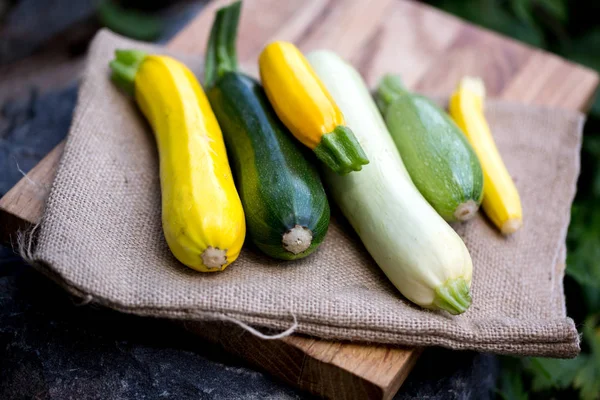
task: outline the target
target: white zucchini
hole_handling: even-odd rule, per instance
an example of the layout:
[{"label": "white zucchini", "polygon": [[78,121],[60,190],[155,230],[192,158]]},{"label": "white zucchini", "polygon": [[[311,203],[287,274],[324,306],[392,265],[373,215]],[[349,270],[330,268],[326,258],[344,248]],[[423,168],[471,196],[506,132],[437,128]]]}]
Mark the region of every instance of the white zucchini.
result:
[{"label": "white zucchini", "polygon": [[327,51],[318,51],[307,55],[308,60],[342,111],[348,125],[352,129],[371,162],[361,170],[341,177],[325,168],[322,171],[333,198],[356,231],[371,255],[390,280],[402,294],[412,302],[429,309],[442,309],[456,315],[465,311],[471,304],[470,290],[472,271],[472,262],[468,251],[462,240],[428,203],[413,184],[382,118],[363,80],[354,69],[335,54]]}]

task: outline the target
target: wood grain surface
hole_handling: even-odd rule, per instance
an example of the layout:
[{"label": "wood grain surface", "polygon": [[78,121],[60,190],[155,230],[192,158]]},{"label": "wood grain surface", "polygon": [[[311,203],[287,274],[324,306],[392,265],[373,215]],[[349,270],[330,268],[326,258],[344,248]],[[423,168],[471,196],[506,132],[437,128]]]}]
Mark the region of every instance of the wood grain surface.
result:
[{"label": "wood grain surface", "polygon": [[[430,7],[416,2],[396,0],[318,0],[292,1],[270,0],[245,0],[238,42],[239,61],[250,68],[249,73],[256,73],[256,59],[263,46],[273,39],[293,41],[304,51],[325,48],[335,51],[353,63],[372,87],[385,72],[400,73],[408,87],[431,94],[448,95],[461,77],[467,74],[481,76],[485,80],[489,95],[514,101],[585,111],[589,105],[598,84],[598,77],[595,72],[552,55],[471,25]],[[295,335],[281,340],[261,340],[230,324],[186,322],[187,329],[266,370],[289,383],[330,399],[389,399],[396,393],[420,354],[420,350],[374,345],[333,342]],[[41,220],[44,202],[55,173],[63,147],[61,143],[0,200],[0,235],[5,242],[13,241],[15,232]],[[178,51],[193,54],[203,54],[215,10],[230,1],[215,0],[167,46]]]}]

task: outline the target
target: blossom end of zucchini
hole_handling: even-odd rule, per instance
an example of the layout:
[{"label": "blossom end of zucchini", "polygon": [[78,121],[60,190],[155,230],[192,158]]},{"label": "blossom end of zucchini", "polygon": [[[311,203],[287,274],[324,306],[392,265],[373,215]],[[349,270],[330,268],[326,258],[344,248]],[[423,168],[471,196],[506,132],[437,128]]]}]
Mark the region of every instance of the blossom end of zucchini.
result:
[{"label": "blossom end of zucchini", "polygon": [[520,218],[511,218],[506,221],[502,224],[501,231],[502,235],[509,235],[515,232],[521,228],[522,224],[522,219]]},{"label": "blossom end of zucchini", "polygon": [[456,220],[462,222],[468,221],[474,217],[479,209],[480,204],[475,201],[471,199],[459,205],[455,210],[453,215]]},{"label": "blossom end of zucchini", "polygon": [[455,279],[450,279],[435,290],[435,297],[433,303],[437,308],[444,310],[453,315],[463,314],[469,307],[472,301],[469,289],[469,283],[463,278],[457,278]]},{"label": "blossom end of zucchini", "polygon": [[486,91],[484,83],[482,79],[478,77],[465,76],[461,80],[459,84],[459,89],[467,90],[471,92],[482,99],[486,98]]},{"label": "blossom end of zucchini", "polygon": [[347,174],[353,171],[360,171],[363,165],[370,163],[367,156],[352,131],[347,127],[339,125],[333,131],[322,136],[321,141],[314,150],[317,157],[335,172],[341,175]]},{"label": "blossom end of zucchini", "polygon": [[217,271],[222,271],[227,264],[227,250],[216,248],[209,246],[201,255],[203,265],[208,272]]},{"label": "blossom end of zucchini", "polygon": [[312,242],[312,233],[310,229],[306,227],[298,225],[295,226],[282,235],[282,243],[285,250],[292,253],[292,254],[297,255],[307,250],[310,246]]}]

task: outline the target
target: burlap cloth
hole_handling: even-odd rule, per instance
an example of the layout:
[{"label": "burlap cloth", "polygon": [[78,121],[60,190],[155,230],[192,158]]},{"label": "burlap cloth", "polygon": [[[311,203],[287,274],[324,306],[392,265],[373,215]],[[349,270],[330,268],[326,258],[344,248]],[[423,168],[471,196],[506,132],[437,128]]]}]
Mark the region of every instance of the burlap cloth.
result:
[{"label": "burlap cloth", "polygon": [[[110,82],[108,64],[115,48],[143,48],[158,52],[165,51],[136,43],[102,30],[93,41],[72,125],[32,253],[32,262],[59,281],[68,290],[91,301],[126,312],[153,316],[196,320],[233,318],[255,326],[282,330],[290,327],[295,316],[298,322],[296,332],[324,338],[409,345],[432,345],[513,354],[570,357],[579,352],[579,337],[573,321],[566,317],[562,283],[565,257],[564,245],[578,173],[583,116],[578,113],[489,101],[485,110],[500,150],[520,192],[525,222],[523,229],[506,239],[481,214],[469,223],[455,226],[473,257],[472,307],[464,314],[453,318],[447,313],[426,311],[406,301],[377,267],[349,225],[335,209],[326,239],[315,254],[297,262],[282,262],[267,258],[247,244],[239,259],[221,274],[200,274],[178,263],[169,250],[162,234],[157,153],[152,133],[135,104]],[[183,60],[198,73],[200,58]]]}]

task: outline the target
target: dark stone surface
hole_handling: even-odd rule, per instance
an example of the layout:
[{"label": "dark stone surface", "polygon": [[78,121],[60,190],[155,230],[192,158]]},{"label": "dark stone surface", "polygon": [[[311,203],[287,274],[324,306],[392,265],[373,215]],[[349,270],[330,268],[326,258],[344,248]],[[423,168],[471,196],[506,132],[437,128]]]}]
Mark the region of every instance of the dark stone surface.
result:
[{"label": "dark stone surface", "polygon": [[244,365],[242,361],[227,355],[221,349],[187,333],[169,321],[131,316],[106,309],[74,304],[71,298],[59,287],[23,263],[6,248],[0,251],[0,399],[220,399],[300,399],[308,396]]},{"label": "dark stone surface", "polygon": [[[8,13],[0,27],[0,65],[16,61],[33,53],[44,46],[51,39],[62,34],[62,38],[76,50],[79,40],[87,38],[100,24],[95,18],[98,6],[102,0],[17,0],[15,5],[9,9]],[[162,23],[162,29],[157,41],[163,43],[167,41],[173,36],[203,8],[208,0],[189,0],[176,2],[167,0],[156,0],[152,2],[147,0],[135,1],[121,1],[126,7],[135,6],[145,6],[146,11],[155,12],[159,9],[159,13]]]},{"label": "dark stone surface", "polygon": [[21,171],[27,172],[65,137],[68,132],[77,98],[77,87],[73,84],[71,87],[58,91],[39,96],[36,90],[32,89],[28,98],[6,103],[1,109],[4,129],[0,129],[0,196],[6,193],[22,176]]},{"label": "dark stone surface", "polygon": [[452,400],[473,400],[494,398],[494,390],[499,372],[499,365],[497,357],[493,355],[471,352],[460,352],[437,348],[426,349],[418,361],[415,368],[396,396],[395,400],[445,399]]},{"label": "dark stone surface", "polygon": [[79,21],[93,16],[99,0],[19,0],[9,12],[0,28],[0,64],[14,61],[30,54],[46,43],[48,39],[58,34]]}]

